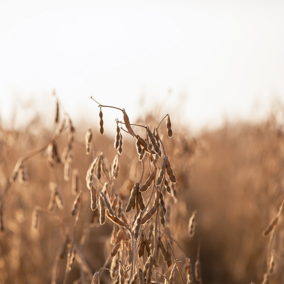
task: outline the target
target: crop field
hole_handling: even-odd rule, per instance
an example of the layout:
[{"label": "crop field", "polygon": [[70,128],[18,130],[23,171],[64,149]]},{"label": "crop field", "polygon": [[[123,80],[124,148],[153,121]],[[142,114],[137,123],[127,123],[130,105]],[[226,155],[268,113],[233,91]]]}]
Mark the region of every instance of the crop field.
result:
[{"label": "crop field", "polygon": [[[36,121],[19,130],[8,129],[1,123],[0,129],[0,283],[34,284],[43,283],[92,283],[139,284],[162,283],[166,284],[175,283],[284,283],[284,228],[282,220],[284,195],[284,130],[279,119],[283,114],[280,108],[264,121],[254,122],[225,123],[219,129],[202,131],[195,137],[187,127],[173,123],[175,113],[161,113],[161,118],[149,114],[133,122],[121,105],[107,106],[98,98],[89,99],[97,113],[87,125],[74,125],[72,119],[64,110],[59,97],[54,93],[54,113],[49,116],[53,131],[42,128],[40,121]],[[108,116],[113,115],[113,136],[106,135],[104,120],[106,107]]]}]

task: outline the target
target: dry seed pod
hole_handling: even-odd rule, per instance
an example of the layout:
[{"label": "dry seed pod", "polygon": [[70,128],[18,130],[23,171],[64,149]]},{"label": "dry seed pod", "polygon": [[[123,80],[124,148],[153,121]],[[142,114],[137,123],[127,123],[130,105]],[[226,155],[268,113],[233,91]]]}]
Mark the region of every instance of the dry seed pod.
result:
[{"label": "dry seed pod", "polygon": [[150,225],[148,236],[148,240],[151,252],[152,250],[153,252],[154,242],[154,234],[153,236],[154,226],[152,222]]},{"label": "dry seed pod", "polygon": [[122,154],[123,140],[121,132],[120,135],[119,146],[117,150],[119,155],[121,155]]},{"label": "dry seed pod", "polygon": [[104,158],[103,152],[101,152],[101,159],[102,169],[104,174],[107,179],[109,179],[110,175],[109,176],[109,171],[105,163]]},{"label": "dry seed pod", "polygon": [[56,102],[55,117],[55,123],[58,123],[59,121],[59,112],[60,114],[59,109],[59,104],[57,100]]},{"label": "dry seed pod", "polygon": [[272,251],[269,264],[269,268],[268,272],[270,275],[274,273],[275,265],[275,253],[276,252]]},{"label": "dry seed pod", "polygon": [[119,266],[118,262],[119,258],[119,252],[112,260],[112,261],[110,269],[110,275],[113,280],[116,276],[118,271]]},{"label": "dry seed pod", "polygon": [[164,180],[164,184],[168,194],[171,194],[171,189],[168,182],[167,178],[165,176]]},{"label": "dry seed pod", "polygon": [[118,124],[118,121],[117,123],[116,132],[114,146],[115,149],[118,149],[120,142],[121,137],[120,134],[121,133],[120,128]]},{"label": "dry seed pod", "polygon": [[92,138],[93,136],[91,128],[89,127],[87,132],[85,136],[86,153],[88,155],[90,154],[91,146]]},{"label": "dry seed pod", "polygon": [[96,272],[93,276],[91,284],[100,284],[100,281],[99,272]]},{"label": "dry seed pod", "polygon": [[192,266],[189,258],[186,258],[186,260],[184,268],[185,273],[187,281],[188,284],[193,282],[193,275]]},{"label": "dry seed pod", "polygon": [[32,223],[31,227],[32,231],[38,231],[39,217],[38,211],[36,208],[33,210],[32,217]]},{"label": "dry seed pod", "polygon": [[163,226],[164,228],[165,226],[165,216],[164,212],[162,208],[160,208],[160,219],[161,223]]},{"label": "dry seed pod", "polygon": [[155,204],[143,217],[141,223],[143,224],[149,220],[153,215],[156,211],[157,210],[157,206]]},{"label": "dry seed pod", "polygon": [[57,135],[58,135],[63,131],[66,121],[65,117],[63,117],[63,118],[59,124],[55,132],[56,134]]},{"label": "dry seed pod", "polygon": [[172,133],[171,124],[170,116],[168,114],[166,122],[167,130],[168,137],[172,138],[170,137],[172,137]]},{"label": "dry seed pod", "polygon": [[103,134],[104,133],[103,120],[103,115],[101,107],[100,108],[99,116],[100,120],[100,123],[99,121],[100,127],[100,133]]},{"label": "dry seed pod", "polygon": [[72,186],[71,184],[72,193],[75,197],[79,191],[79,173],[77,169],[74,169],[72,173]]},{"label": "dry seed pod", "polygon": [[151,282],[152,275],[152,271],[154,263],[154,260],[152,255],[150,255],[147,261],[149,263],[148,268],[146,282],[146,284],[150,284]]},{"label": "dry seed pod", "polygon": [[67,267],[67,271],[70,271],[72,268],[75,261],[76,251],[76,249],[74,245],[75,244],[71,245],[70,252],[69,250],[68,256]]},{"label": "dry seed pod", "polygon": [[116,243],[111,252],[111,257],[117,256],[116,255],[120,248],[121,244],[121,242],[117,242],[119,243]]},{"label": "dry seed pod", "polygon": [[141,211],[136,219],[134,226],[134,238],[137,240],[139,233],[141,224],[142,216]]},{"label": "dry seed pod", "polygon": [[[102,190],[100,194],[102,196],[103,196],[105,204],[107,208],[112,216],[115,216],[115,214],[112,208],[108,198],[104,192]],[[105,183],[105,187],[106,185],[108,183]]]},{"label": "dry seed pod", "polygon": [[136,148],[138,155],[141,155],[142,149],[141,144],[137,138],[136,139],[136,144],[135,142]]},{"label": "dry seed pod", "polygon": [[152,170],[152,174],[151,172],[148,178],[144,184],[139,190],[141,192],[143,192],[147,190],[150,186],[155,177],[156,171],[156,167],[153,172]]},{"label": "dry seed pod", "polygon": [[96,164],[97,164],[99,157],[96,157],[95,159],[90,166],[87,172],[86,177],[86,185],[89,190],[91,190],[92,187],[93,177],[94,172]]},{"label": "dry seed pod", "polygon": [[70,173],[71,169],[70,168],[70,164],[67,162],[65,162],[64,165],[64,179],[65,181],[69,181],[70,179]]},{"label": "dry seed pod", "polygon": [[145,209],[145,205],[144,204],[142,195],[140,191],[138,189],[136,197],[137,199],[137,203],[138,203],[141,210],[143,211]]},{"label": "dry seed pod", "polygon": [[90,191],[91,199],[91,210],[94,211],[97,209],[97,195],[96,191],[94,187],[92,187]]},{"label": "dry seed pod", "polygon": [[69,117],[68,119],[69,124],[68,127],[68,141],[69,143],[73,142],[74,138],[74,135],[75,129],[73,125],[72,121]]},{"label": "dry seed pod", "polygon": [[176,182],[176,178],[173,173],[173,171],[172,171],[170,163],[168,159],[166,159],[166,168],[169,178],[171,181],[171,182],[175,183]]},{"label": "dry seed pod", "polygon": [[278,222],[279,216],[277,215],[270,223],[266,229],[265,229],[263,233],[262,232],[263,237],[265,237],[269,236],[272,231],[273,231],[276,226]]},{"label": "dry seed pod", "polygon": [[[157,146],[156,140],[153,134],[150,130],[148,126],[147,128],[147,132],[148,136],[149,137],[152,144],[156,153],[161,157],[161,150],[158,145]],[[147,148],[150,150],[152,149]]]},{"label": "dry seed pod", "polygon": [[112,168],[112,175],[115,180],[118,176],[119,168],[119,155],[116,155],[113,161]]},{"label": "dry seed pod", "polygon": [[199,259],[197,259],[195,263],[195,279],[199,282],[201,282],[201,265]]},{"label": "dry seed pod", "polygon": [[131,134],[132,136],[136,136],[136,135],[132,128],[131,127],[129,119],[127,114],[126,113],[125,109],[121,110],[123,111],[123,116],[124,114],[123,118],[125,123],[125,125],[130,135]]},{"label": "dry seed pod", "polygon": [[28,177],[26,168],[24,164],[22,163],[19,169],[18,174],[18,179],[20,184],[27,184],[29,180]]},{"label": "dry seed pod", "polygon": [[48,206],[48,210],[52,211],[54,207],[55,201],[56,187],[58,186],[54,185],[56,184],[50,183],[50,187],[51,193]]},{"label": "dry seed pod", "polygon": [[133,259],[133,254],[132,256],[133,251],[132,250],[132,245],[130,241],[128,244],[128,262],[129,264],[132,263]]},{"label": "dry seed pod", "polygon": [[164,171],[161,167],[159,174],[156,184],[157,186],[158,184],[158,186],[162,183],[165,171],[165,169]]},{"label": "dry seed pod", "polygon": [[73,203],[71,214],[73,216],[77,215],[78,210],[80,202],[81,202],[81,198],[82,192],[81,190],[77,195]]},{"label": "dry seed pod", "polygon": [[131,192],[127,206],[125,211],[128,212],[132,209],[130,208],[134,208],[135,206],[135,198],[138,192],[139,188],[139,183],[136,183],[133,188]]},{"label": "dry seed pod", "polygon": [[67,254],[68,245],[70,245],[71,241],[69,235],[70,234],[66,234],[65,240],[64,241],[61,246],[59,256],[60,259],[64,259]]},{"label": "dry seed pod", "polygon": [[195,221],[196,209],[192,214],[189,220],[188,231],[189,237],[193,237],[194,236],[196,223]]},{"label": "dry seed pod", "polygon": [[110,215],[112,214],[108,211],[110,210],[106,210],[106,214],[109,219],[115,224],[119,226],[126,227],[127,223],[120,219],[116,216],[114,215]]},{"label": "dry seed pod", "polygon": [[142,233],[140,239],[138,253],[139,258],[144,255],[145,241],[145,236],[143,232]]},{"label": "dry seed pod", "polygon": [[65,147],[61,156],[61,159],[64,164],[66,162],[71,163],[73,159],[72,148],[72,143],[68,143]]},{"label": "dry seed pod", "polygon": [[99,156],[99,157],[96,170],[96,175],[98,180],[102,179],[101,178],[102,165],[101,160],[101,156]]},{"label": "dry seed pod", "polygon": [[117,216],[120,217],[121,217],[122,213],[123,207],[122,201],[120,196],[118,196],[118,203],[116,207],[117,207]]},{"label": "dry seed pod", "polygon": [[60,191],[56,191],[55,194],[55,200],[57,205],[59,209],[63,209],[63,201],[60,193],[58,192]]},{"label": "dry seed pod", "polygon": [[100,194],[99,200],[99,204],[100,220],[100,225],[103,225],[105,222],[106,218],[105,211],[105,206],[104,199]]},{"label": "dry seed pod", "polygon": [[174,203],[177,203],[177,193],[176,188],[174,183],[172,183],[172,186],[171,195],[174,201]]}]

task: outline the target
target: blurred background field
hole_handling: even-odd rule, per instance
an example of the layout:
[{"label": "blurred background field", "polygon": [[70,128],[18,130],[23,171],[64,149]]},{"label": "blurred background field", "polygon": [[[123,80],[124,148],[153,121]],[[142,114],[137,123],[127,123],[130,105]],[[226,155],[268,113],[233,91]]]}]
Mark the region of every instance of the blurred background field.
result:
[{"label": "blurred background field", "polygon": [[[204,283],[261,283],[266,267],[268,240],[262,237],[262,232],[276,213],[284,196],[283,191],[283,158],[284,135],[282,122],[283,110],[279,105],[265,121],[257,123],[242,122],[233,124],[224,122],[223,126],[215,130],[204,130],[194,137],[190,129],[173,123],[173,138],[164,140],[177,180],[177,203],[172,206],[169,229],[172,235],[179,243],[185,254],[193,260],[196,256],[197,238],[189,239],[187,229],[189,217],[193,211],[197,209],[197,221],[201,239],[201,264]],[[1,283],[49,283],[57,250],[65,238],[58,221],[44,213],[40,213],[39,234],[33,235],[31,231],[31,217],[34,206],[47,207],[50,193],[47,183],[57,180],[52,171],[48,170],[45,152],[27,161],[29,182],[26,186],[14,182],[3,203],[4,232],[1,232],[0,255]],[[7,129],[2,124],[0,137],[1,149],[1,196],[4,195],[6,183],[19,157],[23,157],[47,144],[53,135],[53,131],[42,128],[39,119],[35,119],[33,123],[20,130]],[[84,178],[92,157],[85,155],[84,138],[88,125],[93,127],[96,154],[102,150],[110,164],[116,152],[113,146],[114,137],[98,134],[98,117],[86,124],[75,125],[74,159],[71,168],[77,168],[84,181],[79,185],[83,191],[83,205],[76,240],[79,244],[84,224],[89,221],[90,201]],[[111,233],[111,225],[108,221],[104,226],[91,228],[85,251],[85,259],[93,274],[102,266],[109,252],[107,241]],[[127,190],[127,184],[134,182],[139,177],[135,173],[137,162],[132,155],[137,155],[133,141],[125,139],[124,144],[124,151],[121,157],[121,166],[118,179],[115,183],[115,188],[118,192]],[[55,210],[72,229],[73,220],[70,214],[71,206],[74,198],[71,193],[71,181],[67,182],[63,180],[63,164],[59,164],[57,170],[60,188],[64,202],[64,210]],[[281,283],[283,279],[283,225],[280,221],[276,231],[273,246],[275,250],[276,271],[271,278],[272,283]],[[158,122],[153,115],[146,115],[135,121],[152,126]],[[80,275],[79,265],[75,264],[68,283],[73,283]],[[66,259],[59,262],[58,283],[62,282]],[[66,143],[65,133],[57,142],[61,154]],[[185,257],[177,246],[175,246],[176,257]],[[106,272],[100,282],[109,283],[109,279]],[[131,165],[131,173],[126,169]]]}]

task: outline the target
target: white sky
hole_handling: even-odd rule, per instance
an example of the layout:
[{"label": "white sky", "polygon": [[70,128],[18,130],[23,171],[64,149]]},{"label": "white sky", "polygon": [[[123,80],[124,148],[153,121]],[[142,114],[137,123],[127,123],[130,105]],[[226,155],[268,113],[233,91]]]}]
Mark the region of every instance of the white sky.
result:
[{"label": "white sky", "polygon": [[[17,124],[24,123],[24,117],[31,117],[36,109],[42,113],[54,113],[51,92],[54,87],[68,113],[76,120],[81,119],[98,121],[98,111],[96,105],[88,98],[92,95],[103,104],[112,104],[126,109],[132,120],[150,108],[158,106],[170,113],[173,119],[186,121],[196,127],[207,125],[218,125],[225,115],[230,118],[250,117],[252,113],[252,107],[258,104],[259,115],[268,111],[270,103],[276,97],[284,100],[284,1],[198,1],[156,0],[115,1],[53,0],[45,1],[13,0],[0,0],[0,115],[5,122],[13,115],[12,108],[17,112]],[[120,114],[106,111],[112,121]],[[168,88],[172,88],[172,94],[168,94]],[[24,111],[21,104],[28,106]]]}]

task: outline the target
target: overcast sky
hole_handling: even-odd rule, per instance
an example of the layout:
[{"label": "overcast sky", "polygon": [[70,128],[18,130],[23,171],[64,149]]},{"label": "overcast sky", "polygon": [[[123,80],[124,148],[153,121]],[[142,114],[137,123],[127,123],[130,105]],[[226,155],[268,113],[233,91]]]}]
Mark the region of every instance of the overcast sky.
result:
[{"label": "overcast sky", "polygon": [[[53,113],[52,89],[55,88],[67,112],[76,120],[97,118],[97,106],[88,98],[92,95],[103,104],[112,104],[126,109],[132,120],[154,106],[158,106],[170,113],[173,119],[186,121],[195,127],[218,125],[226,116],[232,119],[252,117],[252,110],[260,116],[268,111],[270,103],[276,98],[284,99],[284,1],[157,1],[153,0],[117,1],[52,0],[46,1],[1,0],[0,5],[0,115],[5,122],[12,116],[12,109],[16,110],[18,123],[24,123],[24,117],[31,117],[36,109],[42,113]],[[112,120],[121,114],[108,112]]]}]

